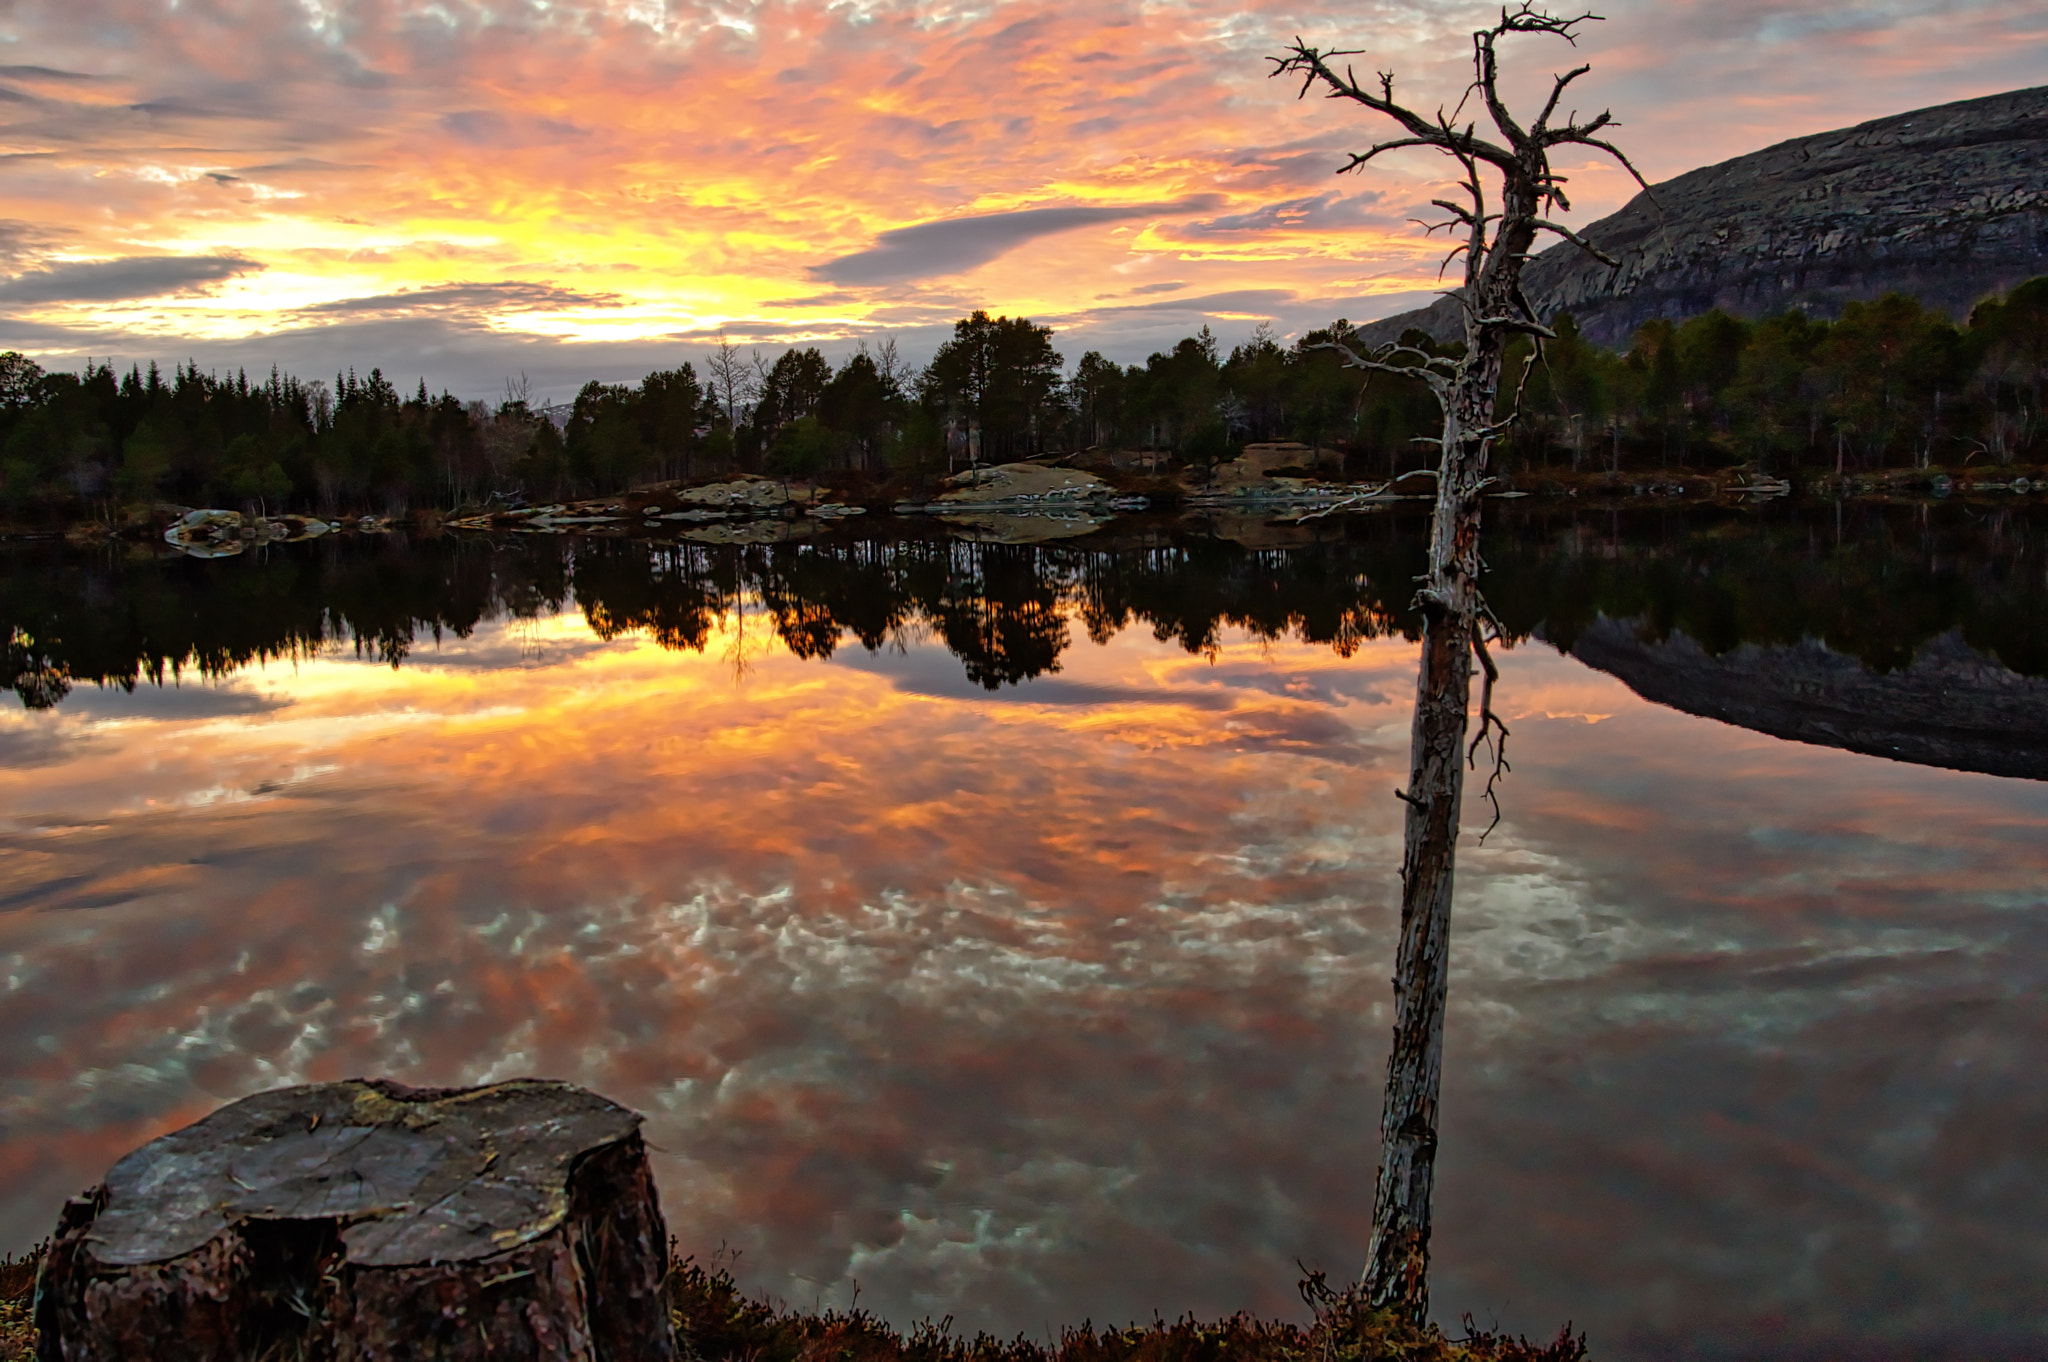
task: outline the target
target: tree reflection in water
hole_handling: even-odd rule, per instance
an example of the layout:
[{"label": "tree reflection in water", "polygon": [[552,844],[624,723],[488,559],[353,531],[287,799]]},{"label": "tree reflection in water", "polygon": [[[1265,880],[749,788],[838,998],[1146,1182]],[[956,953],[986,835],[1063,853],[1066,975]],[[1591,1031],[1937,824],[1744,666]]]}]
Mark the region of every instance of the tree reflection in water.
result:
[{"label": "tree reflection in water", "polygon": [[[850,642],[873,652],[914,631],[940,638],[975,684],[993,690],[1058,670],[1079,626],[1096,643],[1135,625],[1202,655],[1229,629],[1328,646],[1346,657],[1365,639],[1420,633],[1409,603],[1421,518],[1376,517],[1297,531],[1283,547],[1252,547],[1208,534],[1199,524],[1101,533],[1080,545],[1026,546],[955,542],[925,531],[897,537],[855,534],[759,547],[616,539],[361,538],[276,547],[263,556],[209,562],[120,546],[90,552],[47,545],[15,546],[0,558],[0,636],[7,640],[1,683],[31,709],[59,705],[74,684],[131,687],[345,648],[399,666],[422,643],[467,636],[486,620],[535,618],[577,607],[599,639],[641,632],[668,649],[704,650],[722,620],[746,608],[796,657],[825,659]],[[1746,643],[1791,645],[1813,637],[1881,672],[1901,667],[1947,632],[2020,675],[2048,676],[2048,597],[2042,589],[2043,517],[2026,511],[1853,507],[1841,531],[1831,511],[1580,513],[1540,510],[1503,518],[1490,542],[1492,601],[1512,641],[1538,633],[1563,650],[1602,617],[1631,621],[1651,641],[1681,632],[1713,655]]]}]

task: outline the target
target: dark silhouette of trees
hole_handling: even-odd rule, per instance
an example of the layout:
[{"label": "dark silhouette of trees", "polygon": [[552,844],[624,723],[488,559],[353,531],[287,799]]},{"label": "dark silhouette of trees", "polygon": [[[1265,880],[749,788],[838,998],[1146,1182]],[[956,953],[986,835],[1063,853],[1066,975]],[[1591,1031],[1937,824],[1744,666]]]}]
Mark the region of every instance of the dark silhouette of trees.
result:
[{"label": "dark silhouette of trees", "polygon": [[1237,430],[1253,441],[1272,441],[1287,433],[1289,382],[1288,357],[1270,323],[1260,322],[1246,342],[1234,347],[1224,368],[1226,387],[1236,401]]},{"label": "dark silhouette of trees", "polygon": [[825,429],[843,434],[857,465],[870,472],[884,472],[890,437],[901,427],[906,413],[906,399],[893,373],[886,373],[864,346],[851,356],[821,391],[817,406],[818,420]]},{"label": "dark silhouette of trees", "polygon": [[953,338],[941,346],[924,372],[921,394],[926,404],[972,437],[971,445],[982,462],[1000,462],[1037,453],[1053,424],[1063,359],[1051,346],[1052,329],[1023,318],[991,317],[979,311],[956,323]]},{"label": "dark silhouette of trees", "polygon": [[[1149,452],[1201,468],[1253,441],[1290,439],[1340,452],[1352,477],[1403,475],[1424,464],[1441,422],[1425,379],[1345,365],[1356,332],[1343,318],[1285,343],[1264,325],[1227,352],[1205,330],[1128,367],[1090,350],[1065,374],[1047,326],[980,313],[963,319],[925,369],[905,365],[891,340],[847,356],[837,369],[813,346],[769,356],[722,343],[701,375],[688,363],[627,383],[587,383],[568,407],[542,410],[528,383],[512,381],[497,406],[401,390],[380,370],[308,382],[289,375],[207,374],[193,365],[48,373],[22,354],[0,352],[0,515],[60,517],[156,501],[337,513],[616,493],[636,484],[749,469],[798,474],[845,470],[921,474],[964,459],[971,440],[985,462],[1093,447]],[[1833,322],[1794,312],[1750,322],[1719,313],[1643,325],[1621,353],[1586,342],[1568,315],[1552,318],[1539,363],[1531,336],[1514,337],[1502,354],[1501,390],[1521,393],[1520,420],[1494,437],[1493,466],[1521,471],[1750,466],[1775,474],[2048,462],[2048,276],[1981,303],[1962,326],[1899,295],[1851,305]],[[1401,353],[1455,365],[1465,349],[1408,331]]]},{"label": "dark silhouette of trees", "polygon": [[1125,376],[1121,366],[1105,358],[1100,352],[1091,350],[1082,355],[1068,384],[1068,399],[1074,424],[1072,443],[1084,448],[1101,446],[1114,440],[1120,428],[1126,394]]},{"label": "dark silhouette of trees", "polygon": [[548,476],[553,457],[550,438],[536,426],[531,430],[533,491],[544,494],[572,493],[587,494],[619,490],[634,483],[688,475],[700,447],[697,429],[709,419],[708,400],[691,365],[686,363],[675,370],[650,372],[637,387],[589,382],[577,395],[562,434],[564,479]]},{"label": "dark silhouette of trees", "polygon": [[636,414],[642,446],[653,453],[655,471],[662,477],[691,478],[702,445],[698,431],[709,424],[710,395],[699,381],[694,367],[687,362],[675,369],[650,373],[642,380]]},{"label": "dark silhouette of trees", "polygon": [[753,418],[754,425],[772,438],[773,433],[804,417],[814,415],[820,398],[832,377],[831,366],[815,347],[787,350],[768,367],[763,375]]},{"label": "dark silhouette of trees", "polygon": [[2038,449],[2048,431],[2048,413],[2044,413],[2044,396],[2048,396],[2048,275],[2022,284],[2006,297],[1982,302],[1971,314],[1968,333],[1958,353],[1968,360],[1970,395],[1984,416],[1980,426],[1984,434],[1974,442],[1997,463],[2007,463],[2023,452]]}]

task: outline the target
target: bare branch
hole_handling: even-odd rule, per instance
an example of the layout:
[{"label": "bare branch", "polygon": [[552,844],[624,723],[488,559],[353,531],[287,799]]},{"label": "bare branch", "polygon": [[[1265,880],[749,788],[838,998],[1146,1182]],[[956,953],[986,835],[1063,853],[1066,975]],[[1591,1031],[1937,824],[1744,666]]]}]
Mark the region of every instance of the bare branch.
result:
[{"label": "bare branch", "polygon": [[1531,127],[1531,135],[1539,140],[1544,136],[1550,118],[1555,111],[1566,88],[1576,79],[1589,72],[1591,68],[1589,64],[1583,64],[1562,75],[1554,76],[1554,88],[1543,110]]},{"label": "bare branch", "polygon": [[1652,188],[1627,155],[1611,143],[1604,140],[1588,137],[1576,136],[1564,140],[1572,144],[1587,145],[1605,152],[1616,159],[1627,170],[1642,189],[1652,204],[1661,208]]},{"label": "bare branch", "polygon": [[1537,230],[1551,232],[1565,239],[1610,268],[1619,268],[1620,261],[1595,246],[1578,233],[1561,225],[1539,217],[1531,223]]},{"label": "bare branch", "polygon": [[1503,10],[1503,22],[1496,29],[1479,31],[1473,35],[1475,76],[1474,85],[1480,93],[1496,126],[1511,145],[1519,150],[1528,143],[1529,138],[1498,95],[1498,65],[1494,47],[1494,39],[1507,29],[1509,17]]},{"label": "bare branch", "polygon": [[1471,635],[1472,648],[1483,670],[1479,731],[1473,738],[1467,753],[1468,765],[1476,768],[1476,754],[1495,729],[1499,735],[1491,743],[1494,764],[1482,796],[1491,804],[1494,817],[1480,837],[1481,844],[1501,822],[1502,813],[1497,790],[1498,781],[1511,770],[1505,755],[1505,743],[1510,734],[1507,726],[1492,709],[1491,698],[1499,674],[1486,646],[1483,631],[1475,628]]},{"label": "bare branch", "polygon": [[1535,320],[1533,310],[1520,295],[1518,284],[1515,302],[1529,315],[1521,317],[1506,315],[1487,316],[1478,314],[1477,308],[1459,292],[1447,295],[1457,299],[1466,312],[1471,326],[1476,329],[1496,328],[1544,339],[1557,339],[1555,331]]},{"label": "bare branch", "polygon": [[1539,323],[1511,316],[1478,317],[1474,325],[1483,328],[1493,327],[1548,340],[1557,339],[1556,331]]},{"label": "bare branch", "polygon": [[[1440,123],[1434,124],[1394,100],[1392,73],[1379,74],[1380,89],[1377,94],[1360,84],[1348,67],[1342,76],[1329,64],[1332,59],[1361,53],[1339,50],[1323,51],[1296,39],[1287,56],[1267,58],[1275,66],[1268,76],[1302,75],[1299,99],[1321,84],[1327,98],[1352,100],[1396,121],[1411,135],[1408,145],[1427,145],[1453,151],[1463,151],[1511,173],[1516,165],[1515,152],[1474,137],[1469,129],[1462,135],[1449,132]],[[1376,153],[1367,152],[1364,160]]]},{"label": "bare branch", "polygon": [[[1451,378],[1427,366],[1435,364],[1455,365],[1453,361],[1439,356],[1432,356],[1414,347],[1398,345],[1383,347],[1371,358],[1363,356],[1340,342],[1325,342],[1313,348],[1334,350],[1341,355],[1346,366],[1372,372],[1386,373],[1420,380],[1428,386],[1441,405],[1447,402]],[[1403,354],[1416,356],[1422,363],[1410,365],[1401,365],[1388,362],[1392,357]]]},{"label": "bare branch", "polygon": [[1516,33],[1545,33],[1564,38],[1569,44],[1576,45],[1576,35],[1573,30],[1583,23],[1604,21],[1601,16],[1588,12],[1569,17],[1551,15],[1525,0],[1512,16],[1503,7],[1501,23],[1492,31],[1497,34]]},{"label": "bare branch", "polygon": [[1548,134],[1549,139],[1560,142],[1589,135],[1609,126],[1615,125],[1611,111],[1604,111],[1585,124],[1577,123],[1576,111],[1574,111],[1565,128],[1553,130]]},{"label": "bare branch", "polygon": [[1542,338],[1536,338],[1533,344],[1533,352],[1523,367],[1518,379],[1510,412],[1503,425],[1511,425],[1519,420],[1522,410],[1524,398],[1531,374],[1540,362],[1548,368]]},{"label": "bare branch", "polygon": [[1345,153],[1349,158],[1346,165],[1340,168],[1337,174],[1347,173],[1362,167],[1381,153],[1402,148],[1426,146],[1441,149],[1442,143],[1434,138],[1409,137],[1375,145],[1365,153]]}]

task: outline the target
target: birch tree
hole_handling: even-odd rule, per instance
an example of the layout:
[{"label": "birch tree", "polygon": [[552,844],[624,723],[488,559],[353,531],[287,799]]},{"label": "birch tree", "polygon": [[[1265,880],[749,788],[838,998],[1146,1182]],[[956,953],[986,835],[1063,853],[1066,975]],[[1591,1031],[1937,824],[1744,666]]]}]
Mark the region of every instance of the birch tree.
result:
[{"label": "birch tree", "polygon": [[[1499,633],[1481,594],[1480,513],[1490,451],[1515,420],[1519,393],[1498,410],[1504,350],[1515,337],[1555,338],[1523,292],[1521,273],[1541,236],[1556,236],[1613,267],[1616,261],[1547,214],[1569,210],[1564,178],[1551,169],[1552,149],[1583,146],[1611,156],[1643,183],[1629,159],[1602,134],[1615,123],[1610,113],[1557,117],[1569,87],[1591,68],[1583,64],[1555,77],[1541,112],[1525,126],[1499,94],[1499,45],[1513,36],[1542,34],[1574,45],[1579,28],[1598,15],[1556,16],[1524,2],[1472,36],[1473,77],[1454,108],[1425,115],[1397,98],[1391,71],[1361,83],[1347,60],[1361,52],[1322,49],[1296,41],[1270,74],[1301,77],[1300,98],[1315,91],[1393,122],[1396,135],[1351,155],[1338,174],[1358,170],[1390,151],[1427,147],[1451,159],[1460,171],[1456,196],[1432,201],[1449,217],[1428,229],[1449,231],[1453,244],[1444,267],[1461,260],[1465,353],[1447,358],[1396,343],[1366,353],[1341,339],[1328,343],[1354,369],[1416,378],[1428,387],[1442,413],[1427,567],[1415,600],[1424,620],[1408,787],[1395,792],[1405,807],[1401,924],[1395,980],[1396,1020],[1385,1089],[1372,1236],[1362,1283],[1368,1304],[1426,1321],[1431,1197],[1436,1152],[1454,862],[1466,766],[1491,739],[1494,779],[1506,769],[1501,750],[1508,733],[1489,705],[1496,674],[1486,639]],[[1478,733],[1468,738],[1468,709],[1475,660],[1484,677]]]}]

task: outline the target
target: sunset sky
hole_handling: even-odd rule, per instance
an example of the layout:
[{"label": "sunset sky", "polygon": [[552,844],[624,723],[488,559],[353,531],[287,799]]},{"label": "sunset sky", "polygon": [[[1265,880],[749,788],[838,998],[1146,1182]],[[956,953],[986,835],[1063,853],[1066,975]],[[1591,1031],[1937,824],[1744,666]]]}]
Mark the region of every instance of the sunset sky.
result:
[{"label": "sunset sky", "polygon": [[[834,359],[884,333],[921,363],[954,319],[975,306],[1050,322],[1069,361],[1091,346],[1129,362],[1207,322],[1228,346],[1269,318],[1284,336],[1343,315],[1359,321],[1425,302],[1439,252],[1415,230],[1440,167],[1393,157],[1364,177],[1332,177],[1344,150],[1370,144],[1374,123],[1265,78],[1265,58],[1293,37],[1368,49],[1360,69],[1391,65],[1425,107],[1459,95],[1469,32],[1488,6],[1384,0],[1344,6],[1200,0],[968,0],[14,0],[0,12],[0,339],[60,368],[93,356],[327,374],[349,364],[485,397],[525,370],[544,400],[565,400],[585,378],[624,380],[695,357],[720,330],[743,344],[817,343]],[[1841,4],[1624,0],[1586,35],[1582,108],[1614,108],[1627,146],[1653,180],[1787,138],[1922,106],[2038,83],[2048,66],[2048,11],[2035,0],[1854,0]],[[1571,165],[1581,223],[1619,207],[1629,186],[1612,166]],[[1561,45],[1528,39],[1514,52],[1526,90],[1569,60]]]}]

